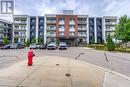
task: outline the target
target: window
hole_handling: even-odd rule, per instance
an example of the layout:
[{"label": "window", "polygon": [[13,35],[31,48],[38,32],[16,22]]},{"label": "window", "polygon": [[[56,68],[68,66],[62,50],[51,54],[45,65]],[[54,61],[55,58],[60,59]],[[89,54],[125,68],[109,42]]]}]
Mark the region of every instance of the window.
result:
[{"label": "window", "polygon": [[40,26],[40,29],[43,29],[43,26]]},{"label": "window", "polygon": [[43,32],[38,33],[41,35],[43,35]]},{"label": "window", "polygon": [[59,31],[64,31],[64,25],[60,25],[59,27]]},{"label": "window", "polygon": [[32,26],[31,25],[31,29],[34,29],[36,27]]},{"label": "window", "polygon": [[59,21],[60,22],[64,22],[64,18],[60,18]]},{"label": "window", "polygon": [[75,34],[75,32],[70,32],[70,36],[74,36]]},{"label": "window", "polygon": [[31,32],[32,37],[34,35],[36,34],[33,32]]},{"label": "window", "polygon": [[68,26],[73,29],[76,27],[73,25]]},{"label": "window", "polygon": [[44,20],[40,19],[40,23],[43,23],[43,21]]},{"label": "window", "polygon": [[60,36],[64,36],[64,32],[60,32],[59,34]]}]

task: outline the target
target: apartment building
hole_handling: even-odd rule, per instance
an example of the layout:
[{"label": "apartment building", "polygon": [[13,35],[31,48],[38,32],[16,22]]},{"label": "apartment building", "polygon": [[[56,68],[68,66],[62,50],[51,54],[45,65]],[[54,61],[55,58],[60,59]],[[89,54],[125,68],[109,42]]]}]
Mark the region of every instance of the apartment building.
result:
[{"label": "apartment building", "polygon": [[117,25],[117,20],[118,18],[113,16],[95,17],[90,17],[87,15],[81,15],[75,14],[74,15],[73,10],[63,10],[63,13],[55,14],[45,14],[45,16],[37,16],[19,15],[14,15],[13,35],[13,42],[23,42],[28,40],[31,42],[33,42],[35,38],[38,44],[41,37],[44,41],[44,43],[47,43],[52,41],[61,42],[65,42],[69,45],[73,47],[75,43],[80,44],[90,44],[97,43],[101,44],[107,41],[107,37],[110,33],[111,36],[113,36],[115,29],[116,23]]},{"label": "apartment building", "polygon": [[96,43],[102,43],[100,44],[105,43],[107,42],[107,36],[110,34],[112,37],[114,35],[115,27],[117,24],[117,19],[119,18],[112,16],[105,16],[103,17],[89,17],[89,41],[88,39],[89,43],[89,44]]},{"label": "apartment building", "polygon": [[30,18],[30,23],[29,21],[30,25],[30,29],[29,33],[30,31],[30,37],[29,35],[30,39],[30,42],[33,42],[34,39],[36,39],[36,42],[39,43],[40,38],[44,39],[44,16],[32,16],[28,17]]},{"label": "apartment building", "polygon": [[104,31],[103,29],[103,34],[104,42],[106,43],[107,42],[107,38],[110,33],[111,38],[112,37],[113,37],[115,29],[115,25],[116,26],[118,22],[118,18],[114,16],[104,16],[103,19],[103,24],[104,22],[103,27]]},{"label": "apartment building", "polygon": [[44,39],[44,16],[35,16],[21,15],[14,15],[14,16],[13,20],[14,18],[13,33],[13,42],[15,43],[20,42],[18,43],[23,43],[28,40],[28,41],[33,42],[35,38],[36,40],[36,42],[39,43],[39,39],[42,38]]},{"label": "apartment building", "polygon": [[65,42],[71,46],[74,46],[74,43],[77,41],[81,43],[82,42],[87,42],[87,17],[89,16],[85,15],[74,15],[72,10],[71,12],[70,10],[68,11],[65,10],[64,9],[63,14],[45,14],[45,24],[46,34],[45,39],[47,42],[54,41]]},{"label": "apartment building", "polygon": [[29,37],[29,19],[28,15],[14,15],[13,18],[14,19],[13,22],[14,22],[13,27],[13,35],[12,42],[15,43],[19,43],[17,42],[24,43],[26,40],[27,42],[27,40]]},{"label": "apartment building", "polygon": [[12,23],[6,20],[2,19],[0,19],[0,43],[4,42],[3,41],[4,36],[5,37],[9,37],[8,38],[11,44],[12,38]]}]

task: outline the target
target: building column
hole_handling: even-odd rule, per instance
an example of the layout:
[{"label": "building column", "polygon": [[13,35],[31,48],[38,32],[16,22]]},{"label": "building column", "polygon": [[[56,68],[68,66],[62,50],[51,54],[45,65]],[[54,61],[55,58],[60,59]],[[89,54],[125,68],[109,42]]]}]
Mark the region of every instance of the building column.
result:
[{"label": "building column", "polygon": [[97,31],[96,20],[96,16],[94,19],[94,32],[95,36],[94,34],[95,38],[95,43],[97,43]]},{"label": "building column", "polygon": [[26,41],[29,40],[30,40],[30,17],[27,17],[27,21],[26,32]]},{"label": "building column", "polygon": [[47,40],[46,35],[46,17],[44,17],[44,43],[45,45]]},{"label": "building column", "polygon": [[37,24],[39,24],[38,17],[36,17],[36,42],[38,45],[38,35],[39,37],[38,33],[39,29],[39,25]]},{"label": "building column", "polygon": [[87,17],[87,44],[89,44],[89,17]]},{"label": "building column", "polygon": [[103,32],[102,30],[103,34],[103,39],[105,44],[106,42],[106,31],[105,22],[105,18],[103,18],[103,25],[102,23],[103,27]]}]

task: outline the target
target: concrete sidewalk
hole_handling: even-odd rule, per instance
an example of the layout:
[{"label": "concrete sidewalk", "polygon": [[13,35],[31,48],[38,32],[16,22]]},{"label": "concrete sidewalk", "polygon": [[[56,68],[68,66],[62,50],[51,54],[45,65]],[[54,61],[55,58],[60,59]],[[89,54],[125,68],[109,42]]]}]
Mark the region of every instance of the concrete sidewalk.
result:
[{"label": "concrete sidewalk", "polygon": [[[121,81],[124,81],[124,79],[122,80],[120,78],[122,77],[115,77],[113,78],[117,78],[112,81],[111,78],[114,76],[110,77],[112,75],[108,73],[106,75],[106,71],[102,69],[96,67],[88,63],[83,62],[81,61],[75,60],[68,58],[59,57],[55,56],[45,56],[43,57],[35,57],[33,66],[27,66],[27,61],[24,61],[16,64],[6,69],[0,71],[0,87],[129,87],[129,80],[128,82],[125,78],[125,84],[121,83],[122,85],[120,86],[112,86],[111,81],[114,82],[113,81],[116,80],[118,83],[119,79]],[[105,76],[105,81],[104,79]],[[120,85],[120,83],[118,84]]]}]

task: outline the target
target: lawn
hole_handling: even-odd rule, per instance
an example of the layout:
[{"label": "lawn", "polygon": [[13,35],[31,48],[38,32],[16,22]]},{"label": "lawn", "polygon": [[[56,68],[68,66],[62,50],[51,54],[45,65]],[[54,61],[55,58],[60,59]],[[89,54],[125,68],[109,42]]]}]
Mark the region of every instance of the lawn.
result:
[{"label": "lawn", "polygon": [[[85,46],[86,47],[93,48],[97,50],[106,51],[108,51],[107,47],[105,46],[107,45],[101,44],[90,44]],[[121,47],[115,47],[115,50],[113,51],[122,52],[130,53],[130,48],[127,48],[125,49]]]}]

